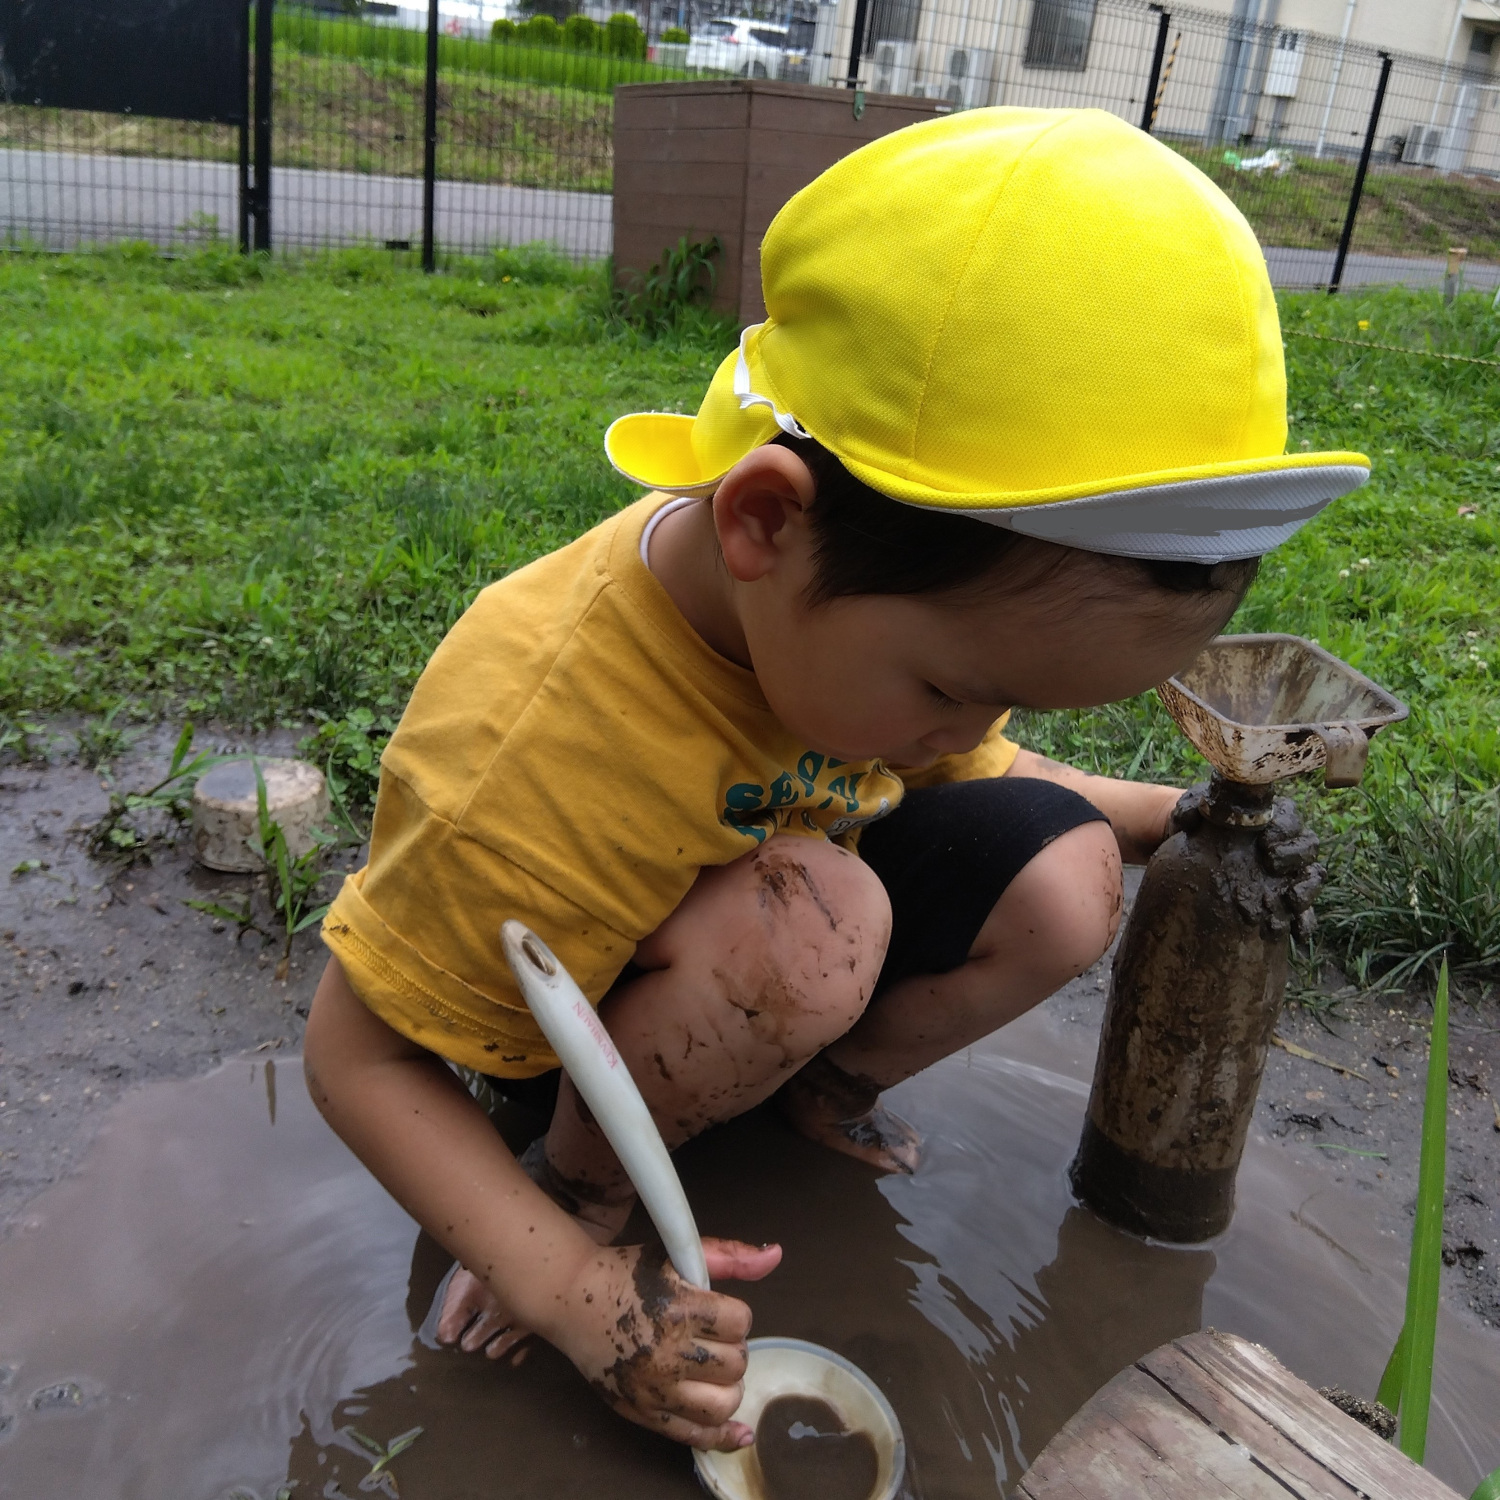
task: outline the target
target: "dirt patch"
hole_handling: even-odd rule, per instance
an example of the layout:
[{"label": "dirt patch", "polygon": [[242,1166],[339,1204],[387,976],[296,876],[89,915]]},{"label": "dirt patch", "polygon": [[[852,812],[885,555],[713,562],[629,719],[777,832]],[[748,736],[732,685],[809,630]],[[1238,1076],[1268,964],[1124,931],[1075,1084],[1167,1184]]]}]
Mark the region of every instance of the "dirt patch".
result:
[{"label": "dirt patch", "polygon": [[[151,863],[124,870],[89,859],[80,831],[106,811],[109,791],[94,770],[59,759],[47,764],[0,766],[0,1233],[10,1227],[28,1200],[64,1173],[87,1145],[102,1114],[125,1090],[150,1081],[198,1076],[237,1052],[296,1050],[324,954],[316,930],[296,938],[285,983],[273,978],[280,948],[251,933],[237,942],[234,929],[185,906],[190,899],[234,903],[251,881],[202,870],[180,846],[153,856]],[[161,776],[174,737],[164,732],[143,737],[114,769],[122,787],[146,786]],[[200,742],[216,750],[289,754],[297,736],[287,733],[250,740],[200,733]]]}]

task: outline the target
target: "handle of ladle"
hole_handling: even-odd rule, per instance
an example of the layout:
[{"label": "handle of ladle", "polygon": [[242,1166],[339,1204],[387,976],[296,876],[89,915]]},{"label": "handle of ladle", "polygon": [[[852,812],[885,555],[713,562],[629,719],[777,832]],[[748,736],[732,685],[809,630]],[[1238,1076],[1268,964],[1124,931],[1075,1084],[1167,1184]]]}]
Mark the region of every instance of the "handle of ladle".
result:
[{"label": "handle of ladle", "polygon": [[519,921],[509,920],[501,928],[502,948],[526,1002],[565,1071],[591,1111],[637,1191],[680,1278],[706,1291],[710,1284],[701,1239],[686,1195],[661,1137],[631,1075],[585,995],[545,943]]},{"label": "handle of ladle", "polygon": [[1315,730],[1325,749],[1325,785],[1332,788],[1353,787],[1360,783],[1367,763],[1369,740],[1364,730],[1350,723],[1330,723],[1317,726]]}]

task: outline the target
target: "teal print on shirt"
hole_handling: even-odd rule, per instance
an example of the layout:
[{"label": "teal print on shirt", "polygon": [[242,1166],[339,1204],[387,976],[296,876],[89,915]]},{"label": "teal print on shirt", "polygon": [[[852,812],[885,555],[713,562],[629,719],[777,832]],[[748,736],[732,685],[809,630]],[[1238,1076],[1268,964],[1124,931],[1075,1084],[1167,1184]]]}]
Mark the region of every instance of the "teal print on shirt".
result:
[{"label": "teal print on shirt", "polygon": [[[869,772],[848,770],[824,783],[820,779],[823,773],[843,768],[847,763],[809,750],[799,757],[795,770],[780,772],[767,787],[745,781],[728,787],[720,821],[760,843],[771,833],[785,828],[797,817],[810,829],[820,829],[834,837],[856,824],[889,811],[889,799],[882,798],[879,808],[861,814],[858,788]],[[830,822],[814,818],[811,814],[837,809],[837,816]]]}]

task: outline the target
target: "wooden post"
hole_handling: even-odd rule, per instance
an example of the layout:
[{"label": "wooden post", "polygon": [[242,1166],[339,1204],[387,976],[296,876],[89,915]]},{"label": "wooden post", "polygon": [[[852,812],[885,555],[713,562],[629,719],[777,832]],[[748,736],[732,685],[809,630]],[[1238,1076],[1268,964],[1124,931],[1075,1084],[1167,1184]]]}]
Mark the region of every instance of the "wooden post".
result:
[{"label": "wooden post", "polygon": [[1462,285],[1464,262],[1468,253],[1467,248],[1450,247],[1443,283],[1443,294],[1445,305],[1451,305]]}]

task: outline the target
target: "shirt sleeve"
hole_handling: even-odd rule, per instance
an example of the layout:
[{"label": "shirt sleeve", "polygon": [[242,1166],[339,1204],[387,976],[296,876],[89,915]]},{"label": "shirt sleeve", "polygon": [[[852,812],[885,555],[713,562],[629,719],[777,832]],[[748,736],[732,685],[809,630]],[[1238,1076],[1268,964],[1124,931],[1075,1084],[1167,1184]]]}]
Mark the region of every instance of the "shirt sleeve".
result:
[{"label": "shirt sleeve", "polygon": [[323,922],[322,935],[362,1001],[398,1033],[447,1059],[489,1075],[530,1077],[559,1065],[511,976],[499,940],[500,923],[513,917],[537,932],[564,964],[593,1004],[597,1004],[634,953],[634,942],[429,809],[407,783],[387,770],[382,776],[368,865],[347,878]]},{"label": "shirt sleeve", "polygon": [[1020,747],[1003,733],[1011,717],[1008,711],[995,722],[977,747],[963,754],[942,756],[930,766],[914,771],[901,770],[899,774],[906,787],[913,788],[1002,776],[1008,772]]}]

